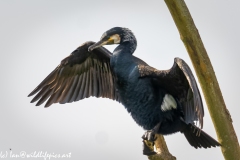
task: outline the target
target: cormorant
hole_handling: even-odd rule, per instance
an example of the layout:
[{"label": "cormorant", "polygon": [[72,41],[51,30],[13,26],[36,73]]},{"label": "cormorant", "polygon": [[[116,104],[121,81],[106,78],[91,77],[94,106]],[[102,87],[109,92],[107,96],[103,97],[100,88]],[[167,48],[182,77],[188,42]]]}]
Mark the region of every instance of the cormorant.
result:
[{"label": "cormorant", "polygon": [[[175,58],[172,68],[168,70],[158,70],[150,66],[140,59],[132,55],[137,47],[137,41],[134,35],[129,29],[120,27],[114,27],[103,34],[99,42],[95,43],[90,41],[83,44],[62,61],[28,96],[31,96],[37,93],[31,102],[38,101],[36,105],[38,106],[47,101],[44,107],[48,107],[54,103],[69,103],[93,96],[98,97],[103,97],[118,101],[123,104],[137,124],[144,128],[147,132],[143,135],[143,139],[154,141],[154,134],[159,134],[166,135],[178,132],[183,133],[190,144],[196,148],[209,148],[221,145],[215,140],[199,128],[203,128],[203,119],[204,113],[202,101],[195,79],[188,65],[181,58]],[[112,53],[102,46],[111,44],[119,44]],[[194,122],[199,122],[197,127]]]}]

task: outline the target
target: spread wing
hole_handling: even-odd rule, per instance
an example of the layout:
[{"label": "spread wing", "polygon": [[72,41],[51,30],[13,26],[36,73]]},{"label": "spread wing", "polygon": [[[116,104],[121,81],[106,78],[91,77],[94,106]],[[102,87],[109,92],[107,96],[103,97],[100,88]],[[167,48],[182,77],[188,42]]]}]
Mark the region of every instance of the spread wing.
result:
[{"label": "spread wing", "polygon": [[189,67],[186,63],[186,62],[179,58],[175,58],[174,63],[171,69],[167,70],[158,70],[149,66],[139,66],[138,65],[141,76],[142,77],[148,76],[157,78],[156,79],[157,83],[169,93],[175,97],[177,97],[183,108],[184,115],[184,119],[186,123],[192,123],[195,121],[199,121],[199,125],[202,129],[203,125],[203,121],[204,111],[201,96],[195,79],[190,68]]},{"label": "spread wing", "polygon": [[115,88],[115,78],[110,67],[110,58],[113,54],[103,47],[101,47],[89,52],[88,47],[95,43],[93,42],[86,42],[75,50],[69,56],[62,60],[60,64],[27,96],[31,96],[36,94],[31,103],[38,101],[36,105],[37,107],[46,101],[45,107],[48,107],[54,103],[69,103],[83,99],[91,96],[109,98],[114,100],[118,100]]}]

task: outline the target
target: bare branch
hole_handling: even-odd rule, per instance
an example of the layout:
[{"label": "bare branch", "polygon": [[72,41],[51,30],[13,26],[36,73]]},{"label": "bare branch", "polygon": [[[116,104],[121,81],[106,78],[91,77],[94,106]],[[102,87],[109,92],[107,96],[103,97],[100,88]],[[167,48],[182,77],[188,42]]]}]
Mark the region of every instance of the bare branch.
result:
[{"label": "bare branch", "polygon": [[165,0],[165,4],[166,3],[170,11],[176,25],[179,31],[181,39],[183,42],[187,50],[192,62],[194,67],[203,91],[210,114],[217,133],[218,139],[222,145],[221,149],[224,156],[227,160],[239,159],[240,155],[240,150],[238,140],[232,124],[231,116],[226,107],[216,77],[212,66],[197,29],[195,25],[187,7],[184,0]]},{"label": "bare branch", "polygon": [[[157,139],[156,140],[154,143],[155,143],[156,150],[157,154],[149,156],[148,157],[149,160],[176,160],[176,157],[175,157],[170,153],[168,149],[165,141],[163,136],[158,134],[156,134]],[[150,149],[153,151],[154,149],[153,143],[145,140],[145,142],[149,148]]]}]

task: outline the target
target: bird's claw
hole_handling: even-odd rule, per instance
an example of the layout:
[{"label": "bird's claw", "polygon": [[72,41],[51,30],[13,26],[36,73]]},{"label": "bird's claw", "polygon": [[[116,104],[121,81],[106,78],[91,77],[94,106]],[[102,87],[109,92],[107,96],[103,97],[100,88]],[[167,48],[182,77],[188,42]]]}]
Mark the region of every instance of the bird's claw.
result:
[{"label": "bird's claw", "polygon": [[157,138],[156,134],[159,129],[160,125],[160,123],[159,123],[151,130],[149,130],[144,133],[142,137],[143,141],[143,154],[149,156],[157,154],[154,150],[154,144],[155,146],[154,142]]},{"label": "bird's claw", "polygon": [[[153,142],[158,138],[155,136],[155,132],[152,130],[148,130],[150,131],[147,131],[143,134],[142,139],[145,140]],[[153,143],[153,145],[154,145],[154,144]]]}]

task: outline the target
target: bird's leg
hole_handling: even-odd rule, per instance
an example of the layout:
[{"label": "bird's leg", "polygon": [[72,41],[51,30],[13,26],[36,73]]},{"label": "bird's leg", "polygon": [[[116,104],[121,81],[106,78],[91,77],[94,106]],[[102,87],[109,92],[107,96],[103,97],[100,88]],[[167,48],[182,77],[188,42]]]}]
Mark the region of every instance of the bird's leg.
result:
[{"label": "bird's leg", "polygon": [[160,122],[151,130],[146,131],[142,137],[143,140],[147,140],[153,142],[156,140],[155,135],[159,129],[160,127],[161,122],[160,124]]},{"label": "bird's leg", "polygon": [[160,122],[151,130],[146,131],[142,137],[143,141],[143,154],[146,155],[153,155],[157,153],[154,150],[154,142],[156,139],[155,135],[159,129],[161,123]]}]

